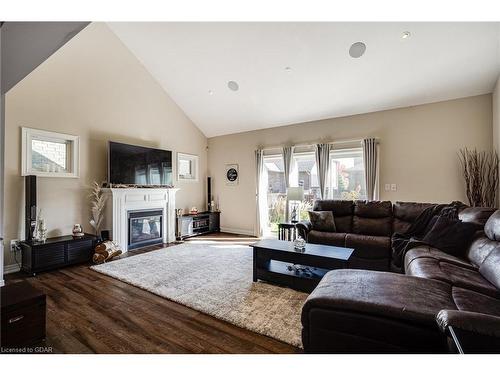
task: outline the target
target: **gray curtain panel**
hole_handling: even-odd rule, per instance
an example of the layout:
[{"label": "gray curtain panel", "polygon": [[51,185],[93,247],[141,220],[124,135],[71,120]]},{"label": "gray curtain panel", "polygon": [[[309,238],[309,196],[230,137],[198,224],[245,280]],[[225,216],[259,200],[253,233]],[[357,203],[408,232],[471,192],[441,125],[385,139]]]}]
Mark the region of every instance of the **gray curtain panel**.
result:
[{"label": "gray curtain panel", "polygon": [[318,176],[321,198],[322,199],[326,199],[327,195],[326,191],[329,173],[330,171],[330,152],[332,148],[332,144],[315,144],[315,153],[316,161],[318,172]]},{"label": "gray curtain panel", "polygon": [[263,227],[264,223],[263,223],[261,218],[263,214],[263,209],[265,213],[265,207],[261,207],[261,194],[266,193],[261,191],[261,185],[262,185],[261,181],[264,171],[264,163],[263,150],[260,149],[255,151],[256,169],[256,206],[257,210],[256,221],[256,231],[255,235],[260,238],[263,234],[264,229]]},{"label": "gray curtain panel", "polygon": [[378,141],[374,138],[368,138],[363,140],[362,144],[363,146],[363,152],[365,172],[365,180],[367,196],[367,199],[371,201],[374,200],[378,200],[378,189],[377,185],[378,179]]},{"label": "gray curtain panel", "polygon": [[282,150],[282,154],[284,163],[284,170],[285,184],[286,188],[290,187],[290,174],[292,163],[293,147],[289,146],[285,146]]},{"label": "gray curtain panel", "polygon": [[[289,146],[286,146],[282,148],[282,154],[284,165],[284,169],[285,187],[288,189],[290,186],[290,174],[292,165],[293,147]],[[288,199],[287,202],[285,209],[285,221],[287,221],[289,217],[289,210]]]}]

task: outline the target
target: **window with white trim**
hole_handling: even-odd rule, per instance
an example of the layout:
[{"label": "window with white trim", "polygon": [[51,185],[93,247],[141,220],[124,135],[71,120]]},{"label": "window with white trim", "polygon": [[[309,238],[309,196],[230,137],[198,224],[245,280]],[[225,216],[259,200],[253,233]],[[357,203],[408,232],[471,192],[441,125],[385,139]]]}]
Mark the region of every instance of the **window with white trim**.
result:
[{"label": "window with white trim", "polygon": [[362,148],[353,148],[349,149],[340,149],[331,151],[330,156],[330,175],[328,187],[328,199],[351,200],[366,199],[366,193],[364,169],[363,152]]},{"label": "window with white trim", "polygon": [[79,137],[77,136],[28,128],[22,127],[22,176],[35,175],[41,177],[79,177]]},{"label": "window with white trim", "polygon": [[198,167],[199,159],[197,155],[187,154],[181,153],[177,153],[177,169],[178,181],[187,181],[198,182]]}]

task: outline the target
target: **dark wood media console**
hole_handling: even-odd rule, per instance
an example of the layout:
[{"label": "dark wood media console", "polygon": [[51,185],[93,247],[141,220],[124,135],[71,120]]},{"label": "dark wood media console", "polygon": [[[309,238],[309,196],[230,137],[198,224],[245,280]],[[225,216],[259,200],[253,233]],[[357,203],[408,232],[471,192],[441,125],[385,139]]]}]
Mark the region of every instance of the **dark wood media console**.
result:
[{"label": "dark wood media console", "polygon": [[195,214],[187,214],[177,217],[177,239],[183,239],[198,235],[216,232],[220,232],[220,212],[202,212]]},{"label": "dark wood media console", "polygon": [[39,272],[55,269],[70,265],[91,261],[96,243],[97,237],[86,233],[83,237],[76,238],[70,235],[58,237],[49,238],[44,242],[23,241],[20,244],[22,251],[22,265],[21,269],[26,272],[34,275]]}]

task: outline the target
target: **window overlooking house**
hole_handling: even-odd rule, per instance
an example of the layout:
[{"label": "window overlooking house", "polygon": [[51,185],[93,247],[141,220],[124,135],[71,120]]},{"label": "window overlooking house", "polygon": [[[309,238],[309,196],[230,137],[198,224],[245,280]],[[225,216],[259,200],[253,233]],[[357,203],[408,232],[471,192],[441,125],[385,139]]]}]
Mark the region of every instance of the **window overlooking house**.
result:
[{"label": "window overlooking house", "polygon": [[76,178],[79,174],[79,137],[77,136],[23,127],[22,130],[22,147],[21,151],[22,159],[22,176],[35,175],[41,177],[69,177]]},{"label": "window overlooking house", "polygon": [[53,140],[32,138],[31,143],[31,154],[32,158],[31,165],[33,171],[44,172],[68,172],[67,165],[68,163],[70,143],[64,140]]},{"label": "window overlooking house", "polygon": [[277,232],[277,227],[278,223],[285,221],[286,193],[286,189],[284,173],[284,166],[283,159],[281,155],[264,157],[265,170],[267,173],[267,183],[268,187],[267,194],[268,218],[269,232]]},{"label": "window overlooking house", "polygon": [[351,200],[366,199],[366,193],[364,171],[363,153],[362,148],[355,148],[357,149],[335,150],[330,153],[330,179],[328,189],[328,197],[332,199]]},{"label": "window overlooking house", "polygon": [[296,173],[291,175],[297,179],[297,186],[304,188],[304,201],[300,204],[298,212],[300,216],[300,220],[308,220],[308,211],[311,210],[314,200],[320,198],[320,192],[315,155],[312,151],[306,153],[298,153],[294,155],[294,158]]},{"label": "window overlooking house", "polygon": [[[363,156],[362,148],[335,150],[331,152],[330,157],[331,168],[329,180],[327,186],[327,199],[349,200],[366,199]],[[283,159],[281,155],[264,156],[265,172],[267,187],[268,233],[277,232],[278,223],[288,221],[285,217],[287,201]],[[314,200],[320,199],[320,191],[315,154],[310,152],[294,152],[290,175],[290,185],[302,187],[304,191],[304,198],[299,207],[299,220],[308,220],[308,211],[312,209]]]},{"label": "window overlooking house", "polygon": [[178,181],[189,181],[198,182],[198,165],[199,159],[197,155],[186,154],[177,152],[177,171]]}]

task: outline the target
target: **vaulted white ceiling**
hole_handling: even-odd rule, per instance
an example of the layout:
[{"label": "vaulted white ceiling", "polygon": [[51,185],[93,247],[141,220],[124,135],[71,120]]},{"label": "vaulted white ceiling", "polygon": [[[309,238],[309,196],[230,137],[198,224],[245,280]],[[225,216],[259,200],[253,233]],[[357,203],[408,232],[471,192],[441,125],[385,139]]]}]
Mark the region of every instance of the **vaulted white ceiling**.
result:
[{"label": "vaulted white ceiling", "polygon": [[[389,109],[487,93],[491,93],[500,70],[500,23],[156,23],[108,23],[112,30],[137,57],[183,110],[207,137],[302,122]],[[367,47],[364,55],[357,59],[351,58],[348,53],[351,43],[363,41]],[[239,84],[239,91],[228,90],[227,83],[232,80]],[[402,35],[406,30],[412,34],[404,40]]]}]

